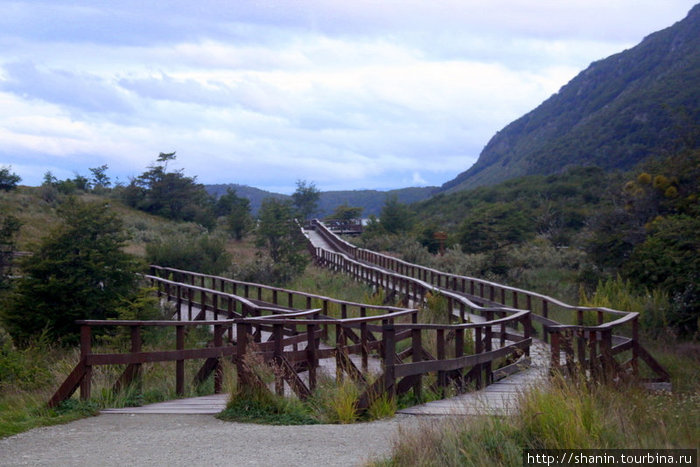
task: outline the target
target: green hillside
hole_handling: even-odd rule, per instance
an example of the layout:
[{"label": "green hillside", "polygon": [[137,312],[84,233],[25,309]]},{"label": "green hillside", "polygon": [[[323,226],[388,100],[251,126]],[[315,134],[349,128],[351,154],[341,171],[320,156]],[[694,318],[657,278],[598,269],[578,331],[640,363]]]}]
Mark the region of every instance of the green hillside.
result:
[{"label": "green hillside", "polygon": [[700,5],[696,5],[685,19],[666,29],[649,35],[637,46],[592,64],[538,107],[501,130],[490,140],[473,166],[441,187],[443,191],[454,191],[491,184],[522,175],[556,173],[573,166],[596,166],[606,169],[628,169],[650,156],[671,154],[679,147],[697,147],[700,141],[697,123],[700,119]]}]

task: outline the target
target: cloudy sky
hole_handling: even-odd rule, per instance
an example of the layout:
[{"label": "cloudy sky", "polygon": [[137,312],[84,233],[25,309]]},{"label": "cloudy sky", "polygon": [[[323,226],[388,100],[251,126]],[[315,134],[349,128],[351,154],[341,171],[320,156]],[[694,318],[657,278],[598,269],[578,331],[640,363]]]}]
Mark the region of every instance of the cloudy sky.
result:
[{"label": "cloudy sky", "polygon": [[682,19],[697,0],[290,0],[230,1],[202,0],[0,1],[0,166],[9,166],[29,185],[39,185],[48,170],[60,179],[91,175],[88,169],[108,164],[108,175],[125,183],[145,170],[161,152],[177,151],[176,167],[203,183],[241,183],[287,194],[294,190],[296,180],[308,180],[324,190],[440,185],[471,166],[494,133],[553,94],[590,63],[633,46],[645,36]]}]

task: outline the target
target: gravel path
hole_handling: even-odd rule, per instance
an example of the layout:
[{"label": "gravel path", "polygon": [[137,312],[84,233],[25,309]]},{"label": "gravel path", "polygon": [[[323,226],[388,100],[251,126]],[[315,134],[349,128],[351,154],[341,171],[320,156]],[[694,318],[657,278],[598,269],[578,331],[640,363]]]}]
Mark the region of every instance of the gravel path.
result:
[{"label": "gravel path", "polygon": [[151,466],[166,466],[297,465],[350,466],[359,465],[388,455],[400,427],[416,426],[419,422],[418,417],[400,415],[388,420],[348,425],[272,426],[224,422],[207,415],[124,415],[108,414],[76,421],[68,424],[36,429],[0,440],[0,466],[28,465],[37,466],[121,466],[128,465]]}]

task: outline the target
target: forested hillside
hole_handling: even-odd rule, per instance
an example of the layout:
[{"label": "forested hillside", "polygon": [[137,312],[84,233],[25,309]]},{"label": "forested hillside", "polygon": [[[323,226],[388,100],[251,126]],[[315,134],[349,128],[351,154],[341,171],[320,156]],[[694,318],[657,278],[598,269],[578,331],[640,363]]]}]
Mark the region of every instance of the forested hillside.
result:
[{"label": "forested hillside", "polygon": [[[317,206],[312,215],[319,218],[323,218],[330,215],[340,206],[344,205],[362,208],[362,216],[378,215],[385,201],[389,197],[396,196],[400,202],[408,204],[429,198],[437,187],[411,187],[407,188],[386,191],[370,190],[321,191]],[[249,199],[252,213],[257,214],[263,200],[270,197],[282,200],[291,198],[289,196],[270,192],[243,185],[232,184],[206,185],[205,187],[208,193],[216,198],[225,193],[228,188],[235,190],[238,196]]]},{"label": "forested hillside", "polygon": [[473,166],[442,186],[442,190],[453,191],[491,184],[522,175],[556,173],[573,166],[596,166],[606,169],[629,169],[649,156],[673,154],[679,147],[698,147],[700,139],[696,123],[700,118],[700,5],[696,5],[685,19],[668,28],[650,35],[635,47],[594,63],[534,110],[508,125],[490,140]]}]

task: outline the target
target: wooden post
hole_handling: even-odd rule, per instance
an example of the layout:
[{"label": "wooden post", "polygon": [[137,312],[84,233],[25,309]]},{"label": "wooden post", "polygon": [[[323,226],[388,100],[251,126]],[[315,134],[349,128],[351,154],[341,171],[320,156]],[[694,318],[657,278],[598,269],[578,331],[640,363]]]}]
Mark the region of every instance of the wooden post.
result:
[{"label": "wooden post", "polygon": [[[458,358],[464,356],[464,338],[465,328],[457,328],[455,331],[455,357]],[[464,385],[462,376],[462,372],[463,371],[459,370],[459,380],[458,378],[459,390],[460,392],[464,390]]]},{"label": "wooden post", "polygon": [[[180,396],[184,395],[184,375],[185,363],[184,359],[178,359],[176,362],[176,394]],[[184,350],[185,332],[185,325],[176,325],[176,350],[180,351]]]},{"label": "wooden post", "polygon": [[[277,370],[282,370],[283,341],[283,328],[282,324],[273,324],[273,340],[274,344],[273,351],[273,359],[274,363],[277,367]],[[284,396],[284,380],[279,372],[279,371],[275,371],[275,390],[277,395]]]},{"label": "wooden post", "polygon": [[[215,394],[221,393],[223,380],[223,367],[220,355],[217,359],[214,376],[214,390]],[[224,330],[221,324],[216,324],[214,327],[214,346],[218,348],[223,346],[222,338]]]},{"label": "wooden post", "polygon": [[638,365],[639,343],[639,329],[638,316],[633,319],[632,324],[632,339],[633,343],[632,352],[632,372],[634,377],[638,377]]},{"label": "wooden post", "polygon": [[[560,366],[560,331],[555,331],[551,333],[551,344],[550,348],[551,352],[551,362],[550,366],[552,370],[558,370]],[[548,334],[545,330],[545,337]]]},{"label": "wooden post", "polygon": [[236,325],[237,329],[236,334],[237,339],[236,352],[236,361],[239,389],[243,388],[249,383],[247,375],[247,371],[245,361],[245,356],[247,351],[248,339],[249,338],[248,331],[249,325],[239,321]]},{"label": "wooden post", "polygon": [[[423,360],[422,350],[421,333],[421,329],[412,329],[411,333],[412,339],[412,356],[413,362],[419,362]],[[416,380],[413,386],[413,390],[415,398],[419,403],[422,399],[422,375],[418,374]]]},{"label": "wooden post", "polygon": [[341,384],[343,380],[343,368],[345,364],[343,360],[343,356],[345,344],[344,332],[341,324],[335,324],[336,334],[336,383]]},{"label": "wooden post", "polygon": [[[475,354],[480,354],[483,350],[482,329],[480,326],[474,328],[475,336]],[[477,368],[476,375],[476,389],[481,389],[483,386],[482,374],[483,372],[483,364],[478,364],[474,366]]]},{"label": "wooden post", "polygon": [[[140,331],[140,326],[130,326],[131,342],[131,353],[137,353],[141,351],[142,343]],[[135,379],[136,379],[138,387],[141,388],[141,380],[142,366],[139,362],[139,364],[133,364],[133,372],[130,376]]]},{"label": "wooden post", "polygon": [[[485,346],[484,350],[489,353],[492,349],[493,330],[491,325],[487,325],[485,329]],[[485,377],[486,378],[485,385],[490,385],[493,381],[492,364],[492,360],[490,360],[484,364],[485,372],[486,372]],[[486,314],[486,320],[491,322],[494,318],[494,313],[492,310],[488,310]]]},{"label": "wooden post", "polygon": [[382,344],[383,352],[384,374],[384,390],[392,400],[396,392],[395,381],[396,383],[395,372],[395,329],[393,323],[387,323],[382,326]]},{"label": "wooden post", "polygon": [[193,290],[190,288],[188,288],[188,321],[192,321],[193,297]]},{"label": "wooden post", "polygon": [[[81,360],[87,358],[91,353],[91,329],[89,325],[81,325],[80,332],[80,340]],[[90,398],[91,386],[92,366],[86,363],[85,368],[85,375],[80,384],[80,397],[82,400],[86,400]]]},{"label": "wooden post", "polygon": [[[440,362],[446,358],[445,340],[444,329],[441,328],[436,331],[437,335],[436,339],[437,353],[437,358]],[[438,385],[441,389],[442,396],[444,397],[447,386],[447,373],[444,371],[437,371],[437,379]]]},{"label": "wooden post", "polygon": [[[531,337],[532,333],[532,318],[531,313],[527,313],[523,318],[524,338],[527,339]],[[525,355],[530,356],[531,354],[531,348],[529,345],[525,351]]]},{"label": "wooden post", "polygon": [[177,299],[176,303],[177,309],[177,319],[178,321],[182,320],[181,312],[182,304],[182,293],[181,284],[177,284]]},{"label": "wooden post", "polygon": [[309,388],[312,392],[316,387],[316,370],[318,365],[317,352],[317,341],[316,335],[317,325],[313,324],[309,324],[307,327],[307,357],[309,369]]},{"label": "wooden post", "polygon": [[[548,301],[543,299],[542,304],[542,314],[544,318],[548,318]],[[545,330],[543,337],[544,343],[548,343],[549,336],[547,332]]]}]

